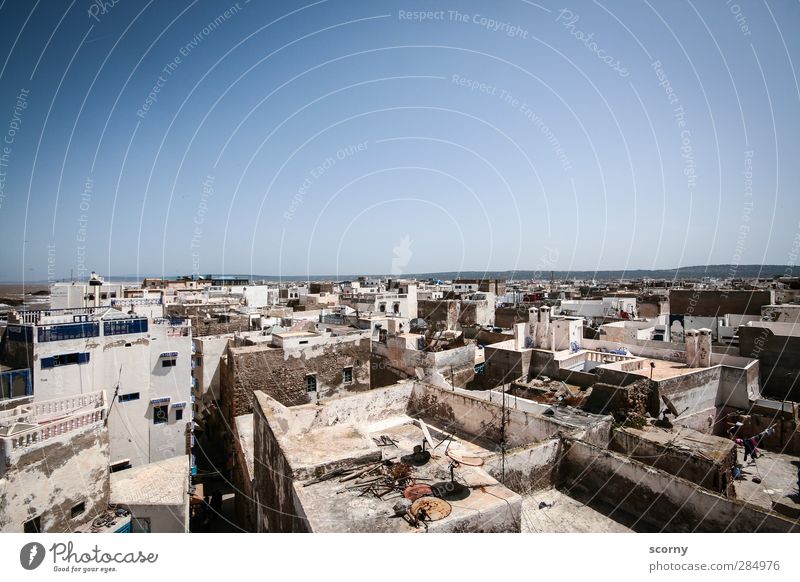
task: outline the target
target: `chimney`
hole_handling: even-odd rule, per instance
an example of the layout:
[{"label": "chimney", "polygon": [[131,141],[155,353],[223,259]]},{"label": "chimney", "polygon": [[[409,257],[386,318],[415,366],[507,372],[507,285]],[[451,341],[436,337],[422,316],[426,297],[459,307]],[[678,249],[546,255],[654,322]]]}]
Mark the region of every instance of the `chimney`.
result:
[{"label": "chimney", "polygon": [[514,348],[517,352],[525,348],[526,328],[528,324],[524,323],[515,323],[514,326]]},{"label": "chimney", "polygon": [[707,328],[700,328],[697,343],[697,367],[706,368],[711,366],[712,342],[711,330]]},{"label": "chimney", "polygon": [[685,354],[686,360],[687,367],[693,368],[698,367],[698,331],[694,329],[689,329],[685,331],[686,350]]}]

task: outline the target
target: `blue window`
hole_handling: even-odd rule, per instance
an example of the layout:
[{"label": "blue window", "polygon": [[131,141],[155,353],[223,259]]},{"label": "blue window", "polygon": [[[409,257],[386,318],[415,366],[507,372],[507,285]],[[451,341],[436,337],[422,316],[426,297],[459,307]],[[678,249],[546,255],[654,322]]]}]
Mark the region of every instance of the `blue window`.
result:
[{"label": "blue window", "polygon": [[61,354],[50,357],[45,357],[41,359],[41,369],[47,369],[67,365],[88,363],[90,359],[90,352],[75,353]]},{"label": "blue window", "polygon": [[114,321],[108,321],[104,322],[104,335],[114,335],[129,334],[144,333],[148,331],[148,321],[145,317],[138,319],[126,319]]},{"label": "blue window", "polygon": [[140,398],[140,393],[136,393],[120,394],[118,397],[118,401],[121,402],[127,402],[137,400],[141,399]]},{"label": "blue window", "polygon": [[99,336],[99,326],[98,322],[86,322],[82,323],[61,324],[38,328],[38,341],[43,342],[56,341],[68,339],[79,339]]}]

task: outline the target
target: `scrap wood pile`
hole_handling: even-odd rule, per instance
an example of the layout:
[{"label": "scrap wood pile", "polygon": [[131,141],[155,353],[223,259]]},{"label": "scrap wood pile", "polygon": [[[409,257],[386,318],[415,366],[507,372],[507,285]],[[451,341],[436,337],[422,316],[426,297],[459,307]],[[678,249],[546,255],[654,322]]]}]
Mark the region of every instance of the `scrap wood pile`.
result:
[{"label": "scrap wood pile", "polygon": [[380,499],[391,497],[391,493],[402,495],[407,486],[416,485],[416,479],[412,476],[413,468],[406,463],[393,461],[394,457],[367,465],[336,468],[321,476],[306,482],[303,486],[307,486],[339,477],[339,483],[344,484],[337,494],[353,491],[358,492],[359,496],[372,495]]}]

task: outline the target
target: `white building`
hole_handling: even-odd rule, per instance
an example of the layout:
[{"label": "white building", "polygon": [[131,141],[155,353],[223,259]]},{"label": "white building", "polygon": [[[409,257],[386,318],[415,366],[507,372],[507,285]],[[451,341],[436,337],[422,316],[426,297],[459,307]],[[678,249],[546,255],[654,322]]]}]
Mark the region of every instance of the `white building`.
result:
[{"label": "white building", "polygon": [[33,403],[104,391],[110,400],[106,416],[109,434],[110,462],[113,470],[142,465],[156,461],[189,454],[192,438],[192,387],[191,366],[192,346],[191,329],[189,320],[150,319],[109,308],[26,312],[10,316],[4,356],[18,366],[27,361],[31,371]]},{"label": "white building", "polygon": [[106,284],[101,277],[92,272],[90,279],[85,282],[63,282],[53,283],[50,288],[50,308],[55,309],[66,309],[107,306],[111,306],[112,300],[124,298],[124,286],[120,284]]}]

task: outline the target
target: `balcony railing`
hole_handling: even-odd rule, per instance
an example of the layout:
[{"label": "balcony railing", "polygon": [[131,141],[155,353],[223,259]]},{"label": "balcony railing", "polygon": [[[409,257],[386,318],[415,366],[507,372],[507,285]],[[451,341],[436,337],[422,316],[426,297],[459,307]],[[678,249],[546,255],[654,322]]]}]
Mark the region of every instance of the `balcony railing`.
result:
[{"label": "balcony railing", "polygon": [[30,405],[33,409],[32,411],[38,422],[67,415],[81,409],[96,408],[103,408],[105,401],[105,393],[101,391],[91,393],[71,396],[59,399],[55,399],[39,402],[35,402]]},{"label": "balcony railing", "polygon": [[45,424],[41,426],[16,433],[6,437],[0,437],[2,448],[6,457],[18,450],[38,445],[50,439],[82,429],[97,425],[105,420],[105,408],[96,408],[89,411],[77,414],[73,414],[65,418]]}]

